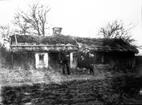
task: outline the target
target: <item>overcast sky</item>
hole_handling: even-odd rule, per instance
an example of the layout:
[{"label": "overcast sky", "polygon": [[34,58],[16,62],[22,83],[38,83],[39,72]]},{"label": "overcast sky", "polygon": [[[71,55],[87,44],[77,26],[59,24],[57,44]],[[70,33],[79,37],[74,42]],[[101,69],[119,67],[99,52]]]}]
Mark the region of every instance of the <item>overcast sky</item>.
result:
[{"label": "overcast sky", "polygon": [[[126,24],[124,25],[132,24],[133,26],[131,33],[133,36],[137,41],[138,45],[142,45],[142,12],[142,0],[40,0],[40,3],[47,4],[51,9],[48,15],[48,22],[51,27],[51,28],[55,26],[63,27],[63,34],[86,37],[97,37],[98,32],[100,28],[104,26],[109,22],[111,22],[117,20],[121,20]],[[25,12],[28,7],[27,8],[27,4],[30,4],[36,1],[36,2],[39,0],[0,0],[0,25],[8,24],[12,21],[14,13],[16,13],[18,9],[25,10]]]}]

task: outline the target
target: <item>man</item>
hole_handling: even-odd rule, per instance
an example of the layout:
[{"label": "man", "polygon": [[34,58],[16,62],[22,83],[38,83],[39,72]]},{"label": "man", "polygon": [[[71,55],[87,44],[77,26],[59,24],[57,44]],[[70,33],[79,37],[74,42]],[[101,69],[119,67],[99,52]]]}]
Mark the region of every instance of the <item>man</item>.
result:
[{"label": "man", "polygon": [[61,70],[63,70],[63,74],[65,74],[65,68],[67,70],[67,74],[70,75],[69,61],[68,58],[67,52],[63,51],[61,51],[60,56],[60,61],[62,65],[63,69]]}]

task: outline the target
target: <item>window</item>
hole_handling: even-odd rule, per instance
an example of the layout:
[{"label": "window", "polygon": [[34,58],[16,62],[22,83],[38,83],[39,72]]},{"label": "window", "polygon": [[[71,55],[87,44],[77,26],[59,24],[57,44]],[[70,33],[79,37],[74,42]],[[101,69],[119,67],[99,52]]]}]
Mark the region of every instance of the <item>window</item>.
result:
[{"label": "window", "polygon": [[36,53],[35,56],[35,64],[36,68],[47,68],[48,66],[48,53]]},{"label": "window", "polygon": [[39,54],[39,59],[40,63],[44,63],[44,54]]}]

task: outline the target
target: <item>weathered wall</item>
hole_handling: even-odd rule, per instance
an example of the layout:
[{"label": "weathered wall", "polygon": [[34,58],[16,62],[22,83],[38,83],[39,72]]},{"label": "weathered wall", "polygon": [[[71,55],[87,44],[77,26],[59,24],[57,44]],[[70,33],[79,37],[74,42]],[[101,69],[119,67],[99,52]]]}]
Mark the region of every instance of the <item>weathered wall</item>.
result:
[{"label": "weathered wall", "polygon": [[49,66],[53,68],[55,70],[60,70],[61,68],[60,57],[59,52],[53,52],[51,53],[50,51],[49,56]]},{"label": "weathered wall", "polygon": [[35,68],[35,57],[33,52],[28,52],[24,53],[18,53],[20,54],[14,53],[11,55],[13,56],[12,59],[13,67],[20,67],[24,69],[30,69]]},{"label": "weathered wall", "polygon": [[116,67],[122,67],[130,69],[135,67],[135,58],[134,53],[126,52],[112,52],[108,53],[104,53],[104,63],[106,63],[114,65]]},{"label": "weathered wall", "polygon": [[142,56],[136,56],[136,69],[140,76],[141,75],[142,77]]},{"label": "weathered wall", "polygon": [[[81,53],[77,54],[77,56],[74,54],[75,57],[73,58],[77,58],[77,61],[75,64],[79,64],[77,65],[83,68],[86,67],[90,67],[90,64],[99,65],[100,67],[104,68],[106,64],[110,64],[111,66],[118,67],[126,67],[130,68],[135,67],[135,60],[134,53],[114,52],[91,52],[91,54],[90,56],[90,52],[85,54],[83,53]],[[1,50],[1,51],[0,55],[4,57],[2,59],[1,57],[1,62],[2,62],[10,67],[20,67],[26,69],[35,68],[35,52],[28,52],[16,53],[12,53]],[[49,67],[51,67],[55,70],[63,71],[62,70],[62,65],[60,61],[61,61],[61,56],[59,52],[49,52]],[[67,57],[69,63],[70,61],[68,56],[68,58]],[[102,67],[103,65],[104,63],[104,67]],[[93,53],[93,57],[92,55]],[[101,63],[101,66],[100,65]]]},{"label": "weathered wall", "polygon": [[[35,70],[35,52],[25,52],[27,53],[22,53],[16,54],[18,53],[13,53],[13,67],[20,67],[25,69],[29,69],[34,68]],[[55,70],[57,70],[61,68],[61,65],[59,61],[59,53],[55,52],[49,52],[48,56],[49,54],[49,59],[48,64],[49,62],[49,67],[51,67]]]},{"label": "weathered wall", "polygon": [[10,51],[6,50],[4,47],[0,46],[0,66],[3,67],[10,67],[12,62],[11,61],[11,55]]},{"label": "weathered wall", "polygon": [[93,67],[95,71],[96,70],[119,70],[117,69],[126,71],[128,70],[129,71],[136,67],[135,62],[135,58],[134,53],[128,52],[89,52],[85,53],[81,52],[82,53],[78,54],[78,67],[80,68],[84,68],[89,69]]}]

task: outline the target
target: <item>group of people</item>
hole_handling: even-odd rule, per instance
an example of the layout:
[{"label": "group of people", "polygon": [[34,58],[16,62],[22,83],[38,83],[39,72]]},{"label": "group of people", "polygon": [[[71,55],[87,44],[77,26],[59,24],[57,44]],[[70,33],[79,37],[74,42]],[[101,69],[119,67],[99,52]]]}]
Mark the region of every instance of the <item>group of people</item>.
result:
[{"label": "group of people", "polygon": [[[62,70],[63,74],[66,74],[67,72],[67,75],[70,75],[70,65],[69,67],[70,61],[70,57],[68,52],[61,52],[60,55],[60,61],[59,59],[61,66],[62,64]],[[77,67],[81,68],[79,69],[85,68],[89,70],[90,72],[90,74],[94,74],[94,68],[93,64],[91,64],[90,62],[86,62],[89,61],[85,59],[90,59],[85,57],[84,58],[84,59],[80,61],[80,59],[79,58],[83,56],[79,56],[81,54],[78,54],[77,58],[78,56],[78,59]]]}]

